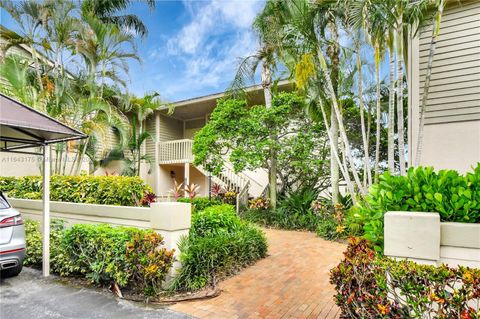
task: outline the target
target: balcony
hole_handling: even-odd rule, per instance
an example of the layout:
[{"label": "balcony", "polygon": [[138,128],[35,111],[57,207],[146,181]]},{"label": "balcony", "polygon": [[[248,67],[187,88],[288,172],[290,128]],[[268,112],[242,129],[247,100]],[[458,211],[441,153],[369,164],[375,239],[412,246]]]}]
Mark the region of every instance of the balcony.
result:
[{"label": "balcony", "polygon": [[192,151],[193,141],[189,139],[183,139],[181,140],[175,140],[164,142],[158,143],[159,159],[159,164],[170,164],[189,163],[193,162],[193,155]]}]

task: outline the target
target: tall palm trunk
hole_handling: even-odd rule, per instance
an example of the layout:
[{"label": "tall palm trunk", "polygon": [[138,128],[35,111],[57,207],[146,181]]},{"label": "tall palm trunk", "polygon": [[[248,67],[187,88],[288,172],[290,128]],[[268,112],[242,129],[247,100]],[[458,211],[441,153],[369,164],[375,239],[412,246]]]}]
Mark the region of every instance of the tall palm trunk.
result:
[{"label": "tall palm trunk", "polygon": [[390,173],[394,173],[395,169],[395,161],[394,154],[395,146],[394,135],[395,113],[394,115],[395,107],[395,82],[394,78],[395,74],[395,60],[393,48],[390,48],[389,52],[390,66],[390,82],[389,97],[388,120],[388,165]]},{"label": "tall palm trunk", "polygon": [[362,195],[367,194],[361,182],[355,165],[355,161],[353,157],[346,132],[345,127],[343,123],[342,116],[338,102],[334,89],[330,75],[330,72],[328,68],[325,60],[321,51],[321,48],[317,48],[317,52],[320,63],[326,82],[327,86],[327,90],[330,96],[330,97],[338,123],[339,131],[341,139],[345,149],[346,156],[348,160],[353,177],[357,187]]},{"label": "tall palm trunk", "polygon": [[404,131],[403,101],[403,62],[404,64],[403,55],[403,24],[402,17],[399,18],[397,31],[396,36],[397,34],[397,118],[398,140],[399,163],[400,171],[400,175],[405,175],[406,173],[405,152]]},{"label": "tall palm trunk", "polygon": [[[332,199],[332,204],[335,204],[339,202],[339,191],[340,169],[339,171],[340,161],[333,160],[333,154],[339,154],[339,138],[338,123],[334,109],[332,104],[330,112],[330,142],[330,152],[331,156],[330,165],[330,172]],[[337,27],[335,23],[330,23],[329,27],[331,31],[333,44],[330,45],[328,51],[331,62],[331,66],[332,70],[331,75],[331,79],[334,93],[338,96],[339,68],[339,64],[340,60],[339,56],[338,33]]]},{"label": "tall palm trunk", "polygon": [[381,86],[380,79],[380,50],[378,44],[376,44],[375,49],[376,84],[376,132],[375,156],[374,179],[375,183],[379,182],[378,181],[379,170],[380,152],[381,125],[381,99],[380,84]]},{"label": "tall palm trunk", "polygon": [[[342,174],[346,183],[348,192],[351,196],[354,206],[356,203],[355,191],[354,186],[350,178],[348,170],[346,170],[347,166],[342,164],[345,162],[340,160],[338,149],[338,142],[336,147],[331,147],[331,161],[336,163],[339,170]],[[319,97],[319,103],[324,121],[324,123],[329,140],[332,145],[335,137],[332,134],[332,130],[329,126],[327,115],[322,101]],[[337,136],[337,143],[338,141],[338,134]]]},{"label": "tall palm trunk", "polygon": [[[271,148],[269,162],[270,160],[270,165],[268,173],[269,177],[269,197],[271,206],[274,210],[276,208],[277,198],[277,161],[275,149]],[[265,100],[266,108],[272,108],[272,103],[271,84],[272,80],[270,68],[267,62],[264,62],[263,64],[261,77]],[[274,141],[276,141],[277,137],[275,134],[271,134],[270,138]]]},{"label": "tall palm trunk", "polygon": [[432,33],[429,51],[425,81],[424,83],[422,99],[420,107],[420,113],[419,128],[417,140],[417,143],[414,166],[418,166],[420,163],[421,157],[423,149],[423,139],[424,129],[425,115],[427,107],[427,103],[429,92],[432,70],[433,63],[436,47],[437,40],[440,30],[440,25],[444,7],[444,3],[445,2],[441,1],[438,7],[436,15],[432,24]]},{"label": "tall palm trunk", "polygon": [[358,92],[360,113],[362,137],[364,152],[364,174],[366,177],[366,182],[363,187],[367,188],[367,185],[371,185],[372,181],[370,165],[369,148],[366,131],[366,128],[364,114],[363,88],[362,65],[360,51],[360,42],[359,44],[360,39],[359,38],[355,41],[356,53],[356,60],[358,75]]}]

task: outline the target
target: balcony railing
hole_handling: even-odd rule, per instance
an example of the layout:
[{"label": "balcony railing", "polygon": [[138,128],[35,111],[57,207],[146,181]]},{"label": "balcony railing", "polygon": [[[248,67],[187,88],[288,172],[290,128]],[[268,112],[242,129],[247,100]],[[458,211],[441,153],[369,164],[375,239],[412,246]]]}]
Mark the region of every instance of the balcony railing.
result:
[{"label": "balcony railing", "polygon": [[181,140],[176,140],[164,142],[159,142],[159,164],[189,163],[193,162],[193,155],[192,151],[193,141],[189,139],[183,139]]}]

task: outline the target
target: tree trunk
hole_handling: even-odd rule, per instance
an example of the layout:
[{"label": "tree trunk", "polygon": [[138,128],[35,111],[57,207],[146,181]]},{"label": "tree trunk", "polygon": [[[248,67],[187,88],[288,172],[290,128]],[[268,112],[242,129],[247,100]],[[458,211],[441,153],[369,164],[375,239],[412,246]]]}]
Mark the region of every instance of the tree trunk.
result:
[{"label": "tree trunk", "polygon": [[404,176],[406,173],[405,152],[404,131],[403,99],[403,36],[403,22],[402,17],[400,17],[397,30],[397,72],[397,118],[398,140],[399,161],[400,171],[400,175]]},{"label": "tree trunk", "polygon": [[[418,133],[416,152],[415,157],[415,161],[414,165],[417,166],[420,164],[421,157],[423,149],[423,139],[424,129],[425,115],[427,107],[427,103],[430,85],[432,71],[432,67],[436,48],[436,44],[438,36],[440,29],[440,23],[443,13],[443,8],[444,4],[442,2],[439,6],[437,14],[432,24],[432,34],[427,65],[426,75],[423,89],[422,102],[421,100],[420,111],[419,129]],[[438,26],[435,25],[437,22]]]},{"label": "tree trunk", "polygon": [[[339,169],[340,161],[335,161],[332,154],[339,153],[338,147],[339,141],[338,123],[333,105],[331,107],[330,119],[331,131],[330,140],[331,140],[330,147],[330,177],[331,181],[332,203],[333,204],[339,203],[339,189],[340,173]],[[332,72],[331,73],[331,79],[334,93],[338,96],[339,68],[340,59],[339,58],[338,31],[335,23],[330,23],[329,26],[332,36],[332,44],[328,47],[328,52],[331,63]]]},{"label": "tree trunk", "polygon": [[337,97],[334,91],[333,85],[330,77],[330,73],[320,48],[318,48],[317,52],[327,85],[327,90],[330,95],[331,101],[335,112],[339,127],[340,136],[345,147],[345,152],[357,187],[362,195],[367,194],[360,180],[357,170],[355,166],[355,161],[352,155],[351,150],[345,128],[343,122],[341,112],[338,104]]},{"label": "tree trunk", "polygon": [[90,136],[88,136],[83,144],[83,147],[80,156],[79,156],[75,171],[75,175],[78,175],[80,171],[81,165],[83,161],[90,138]]},{"label": "tree trunk", "polygon": [[376,104],[376,135],[375,156],[374,179],[375,183],[379,182],[378,181],[379,172],[380,150],[381,128],[381,95],[380,88],[381,90],[380,84],[381,86],[380,79],[380,51],[377,44],[375,52],[376,58],[376,93],[377,97]]},{"label": "tree trunk", "polygon": [[393,174],[395,170],[395,161],[394,154],[395,146],[394,135],[395,113],[394,115],[395,109],[395,85],[394,81],[395,65],[394,51],[391,47],[389,52],[390,64],[390,80],[389,99],[388,122],[388,163],[389,171]]},{"label": "tree trunk", "polygon": [[362,65],[360,51],[360,47],[359,43],[360,39],[355,40],[356,54],[356,60],[358,75],[358,92],[359,102],[362,137],[364,152],[364,174],[366,178],[367,183],[364,184],[365,189],[369,187],[366,185],[371,185],[372,181],[368,145],[366,130],[364,114],[363,88]]},{"label": "tree trunk", "polygon": [[322,101],[319,98],[319,103],[322,113],[327,134],[329,139],[331,152],[331,162],[335,162],[337,165],[337,167],[341,172],[347,185],[347,189],[351,196],[354,206],[356,203],[355,191],[354,186],[350,178],[347,166],[343,164],[339,157],[338,146],[338,135],[336,139],[337,143],[334,148],[333,144],[334,142],[334,137],[332,134],[332,129],[329,127],[327,115]]},{"label": "tree trunk", "polygon": [[[269,177],[269,197],[271,206],[274,210],[276,208],[277,200],[277,162],[276,153],[273,147],[270,151],[270,157],[269,159],[270,165],[268,173]],[[272,81],[271,75],[271,71],[268,64],[264,62],[263,64],[261,77],[265,100],[266,108],[272,108],[271,80]],[[275,134],[271,134],[270,138],[274,141],[278,140]]]}]

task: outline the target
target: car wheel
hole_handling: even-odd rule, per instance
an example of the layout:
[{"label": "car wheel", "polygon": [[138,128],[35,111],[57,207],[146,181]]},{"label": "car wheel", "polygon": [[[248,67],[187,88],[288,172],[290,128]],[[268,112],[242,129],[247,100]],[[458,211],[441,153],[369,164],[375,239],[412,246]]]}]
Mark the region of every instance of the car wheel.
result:
[{"label": "car wheel", "polygon": [[24,265],[20,264],[15,267],[10,268],[2,270],[1,271],[1,277],[4,278],[17,276],[22,270],[23,266]]}]

